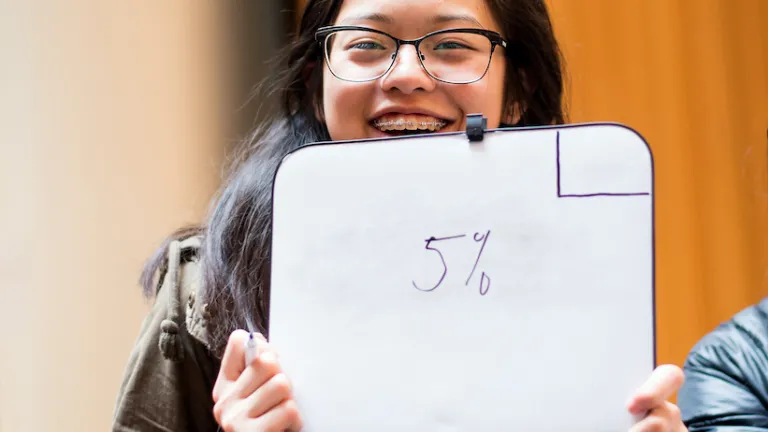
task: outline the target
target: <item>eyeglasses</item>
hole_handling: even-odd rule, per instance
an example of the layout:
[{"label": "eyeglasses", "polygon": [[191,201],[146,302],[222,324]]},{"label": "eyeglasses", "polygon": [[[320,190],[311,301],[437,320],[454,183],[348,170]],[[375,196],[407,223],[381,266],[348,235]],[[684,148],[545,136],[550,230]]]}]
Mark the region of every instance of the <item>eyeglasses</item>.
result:
[{"label": "eyeglasses", "polygon": [[434,79],[451,84],[468,84],[478,81],[484,77],[489,68],[492,56],[496,46],[506,48],[507,42],[496,32],[480,29],[450,29],[433,32],[414,40],[406,40],[398,39],[382,31],[356,26],[332,26],[320,28],[315,34],[316,40],[322,45],[327,65],[333,75],[344,81],[363,82],[375,80],[387,74],[394,64],[400,47],[404,45],[414,45],[423,69]]}]

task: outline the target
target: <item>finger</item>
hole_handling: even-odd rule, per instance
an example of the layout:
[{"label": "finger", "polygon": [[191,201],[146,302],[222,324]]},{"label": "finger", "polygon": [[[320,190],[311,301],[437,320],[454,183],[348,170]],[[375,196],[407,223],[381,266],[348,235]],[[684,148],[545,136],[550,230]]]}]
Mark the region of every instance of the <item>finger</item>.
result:
[{"label": "finger", "polygon": [[292,398],[284,401],[263,415],[254,420],[253,425],[253,430],[283,432],[283,431],[296,432],[300,431],[302,427],[302,422],[295,402]]},{"label": "finger", "polygon": [[672,365],[661,365],[651,375],[647,381],[641,386],[627,404],[627,408],[634,416],[664,405],[665,401],[676,392],[683,383],[684,379],[683,372],[679,367]]},{"label": "finger", "polygon": [[248,339],[249,333],[243,330],[236,330],[230,336],[224,353],[216,382],[213,391],[213,398],[214,402],[218,401],[224,392],[224,388],[229,386],[231,383],[236,381],[245,368],[244,351],[244,342]]},{"label": "finger", "polygon": [[633,426],[629,432],[658,432],[662,431],[669,432],[682,432],[687,430],[682,422],[679,408],[670,402],[666,402],[659,407],[652,410],[648,416]]},{"label": "finger", "polygon": [[284,401],[291,398],[292,392],[292,388],[289,378],[283,373],[278,373],[272,377],[265,383],[250,395],[248,397],[245,402],[249,409],[247,413],[248,417],[256,418],[261,416]]},{"label": "finger", "polygon": [[277,374],[281,372],[281,368],[274,353],[268,351],[255,358],[251,365],[246,368],[234,384],[230,387],[230,391],[233,396],[240,399],[246,398]]},{"label": "finger", "polygon": [[[245,399],[253,393],[281,370],[276,358],[271,352],[266,352],[253,361],[242,373],[234,383],[228,382],[219,386],[217,392],[213,410],[214,416],[219,424],[225,422],[233,423],[246,418],[251,406]],[[216,382],[226,382],[225,377]]]},{"label": "finger", "polygon": [[279,358],[278,354],[273,345],[268,342],[262,335],[258,333],[254,333],[254,336],[260,340],[257,346],[257,355],[261,355],[264,353],[269,352],[273,354],[277,358]]},{"label": "finger", "polygon": [[[266,352],[271,352],[275,354],[275,357],[278,357],[276,351],[260,333],[255,332],[249,334],[249,338],[246,343],[245,354],[245,358],[246,366],[253,362],[257,357]],[[255,351],[249,351],[251,346],[255,346]],[[250,339],[250,336],[253,336],[253,340]]]}]

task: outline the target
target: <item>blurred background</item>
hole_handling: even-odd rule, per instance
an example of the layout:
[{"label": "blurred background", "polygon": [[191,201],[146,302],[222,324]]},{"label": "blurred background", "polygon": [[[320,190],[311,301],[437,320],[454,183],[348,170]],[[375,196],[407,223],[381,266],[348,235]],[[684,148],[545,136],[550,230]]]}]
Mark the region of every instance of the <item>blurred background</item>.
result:
[{"label": "blurred background", "polygon": [[[57,431],[108,430],[123,368],[149,305],[136,282],[143,263],[165,236],[178,226],[201,221],[222,178],[224,166],[238,140],[274,108],[272,100],[253,94],[254,87],[274,70],[270,60],[289,38],[303,0],[150,1],[110,2],[91,0],[40,1],[6,0],[0,3],[0,366],[0,431]],[[570,78],[568,96],[571,122],[612,121],[629,124],[648,140],[655,156],[658,362],[682,364],[689,349],[699,338],[738,311],[768,295],[768,139],[768,0],[549,0],[556,31],[564,50]]]}]

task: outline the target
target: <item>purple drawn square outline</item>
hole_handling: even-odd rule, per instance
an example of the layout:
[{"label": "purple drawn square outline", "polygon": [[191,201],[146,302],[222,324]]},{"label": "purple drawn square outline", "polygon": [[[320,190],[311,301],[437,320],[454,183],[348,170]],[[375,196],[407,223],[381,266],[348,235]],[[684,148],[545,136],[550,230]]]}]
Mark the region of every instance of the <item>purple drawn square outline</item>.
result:
[{"label": "purple drawn square outline", "polygon": [[617,197],[640,196],[649,196],[650,192],[639,192],[617,193],[602,192],[583,194],[563,194],[561,187],[561,174],[560,151],[560,131],[556,131],[556,168],[557,194],[558,198],[585,198],[603,196]]}]

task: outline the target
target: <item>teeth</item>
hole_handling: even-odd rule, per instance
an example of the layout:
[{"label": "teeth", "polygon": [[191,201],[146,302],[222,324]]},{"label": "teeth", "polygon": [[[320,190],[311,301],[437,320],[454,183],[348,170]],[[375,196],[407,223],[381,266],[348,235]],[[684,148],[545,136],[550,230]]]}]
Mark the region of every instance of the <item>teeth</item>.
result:
[{"label": "teeth", "polygon": [[394,120],[386,120],[378,119],[373,122],[374,126],[383,131],[397,130],[398,131],[407,130],[414,131],[418,130],[435,131],[442,129],[446,125],[445,121],[437,119],[422,120],[406,119],[401,118]]}]

